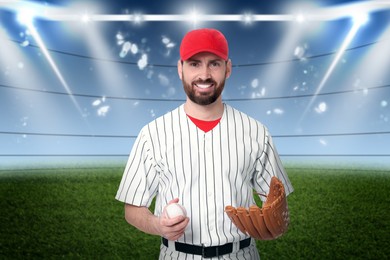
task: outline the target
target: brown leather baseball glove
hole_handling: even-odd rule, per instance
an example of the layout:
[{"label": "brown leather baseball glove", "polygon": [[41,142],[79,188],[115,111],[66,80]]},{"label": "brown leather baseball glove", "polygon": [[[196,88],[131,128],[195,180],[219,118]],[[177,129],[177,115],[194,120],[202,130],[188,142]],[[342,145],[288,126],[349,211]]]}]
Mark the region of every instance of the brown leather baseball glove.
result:
[{"label": "brown leather baseball glove", "polygon": [[[232,206],[226,206],[225,211],[234,224],[244,233],[245,233],[256,239],[263,240],[271,240],[279,237],[286,232],[289,224],[289,217],[287,201],[284,187],[282,182],[276,177],[272,177],[270,186],[270,190],[266,200],[261,209],[256,205],[250,206],[249,210],[245,208],[241,207],[236,208]],[[264,196],[266,195],[258,194]]]}]

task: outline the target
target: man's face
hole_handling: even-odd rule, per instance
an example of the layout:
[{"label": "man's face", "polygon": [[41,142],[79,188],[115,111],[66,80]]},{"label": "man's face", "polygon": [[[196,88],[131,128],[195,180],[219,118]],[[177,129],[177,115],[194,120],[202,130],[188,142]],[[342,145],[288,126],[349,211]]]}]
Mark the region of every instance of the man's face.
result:
[{"label": "man's face", "polygon": [[211,53],[203,52],[205,53],[200,53],[193,56],[189,59],[178,64],[179,70],[179,75],[183,83],[184,89],[189,99],[193,102],[200,105],[208,105],[214,103],[221,95],[224,88],[226,78],[230,77],[231,67],[231,61],[226,61]]}]

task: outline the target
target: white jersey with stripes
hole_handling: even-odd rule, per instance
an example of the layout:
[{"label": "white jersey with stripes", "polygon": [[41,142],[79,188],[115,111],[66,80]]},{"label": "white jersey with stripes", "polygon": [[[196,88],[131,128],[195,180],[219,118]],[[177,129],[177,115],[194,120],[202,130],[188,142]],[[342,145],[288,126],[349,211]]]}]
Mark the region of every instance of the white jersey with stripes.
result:
[{"label": "white jersey with stripes", "polygon": [[183,243],[208,246],[214,246],[239,241],[248,237],[237,229],[232,223],[224,211],[226,205],[249,207],[254,203],[253,190],[259,193],[268,194],[271,177],[276,175],[284,184],[287,195],[292,192],[293,188],[283,167],[270,135],[266,127],[256,120],[224,103],[224,113],[218,125],[206,133],[199,129],[187,116],[182,105],[170,112],[156,119],[142,128],[133,146],[117,192],[116,199],[128,204],[149,207],[155,197],[155,215],[159,216],[166,205],[174,198],[179,198],[179,202],[185,207],[190,221],[183,236],[177,240]]}]

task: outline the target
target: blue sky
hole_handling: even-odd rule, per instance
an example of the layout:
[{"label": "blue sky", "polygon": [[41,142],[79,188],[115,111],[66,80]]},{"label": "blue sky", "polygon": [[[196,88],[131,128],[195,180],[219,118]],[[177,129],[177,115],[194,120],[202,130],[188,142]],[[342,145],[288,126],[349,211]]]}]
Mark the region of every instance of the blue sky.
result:
[{"label": "blue sky", "polygon": [[[234,74],[228,80],[223,94],[225,102],[245,112],[267,125],[273,135],[283,160],[346,161],[352,158],[356,162],[386,162],[390,158],[385,156],[354,156],[350,158],[344,155],[388,155],[390,140],[390,75],[387,70],[390,65],[390,5],[383,1],[380,9],[372,9],[365,24],[356,28],[352,16],[360,10],[356,1],[229,1],[21,1],[23,5],[4,0],[0,5],[0,164],[5,167],[26,163],[44,163],[50,161],[84,161],[87,155],[128,155],[135,137],[143,125],[183,103],[185,98],[176,68],[181,37],[192,28],[213,27],[222,31],[228,38]],[[139,23],[128,21],[91,21],[95,14],[119,15],[145,15],[150,14],[191,16],[194,12],[211,15],[231,14],[252,17],[258,14],[303,16],[312,15],[310,19],[299,22],[294,19],[290,21],[254,21],[250,23],[239,21],[143,21]],[[17,21],[20,7],[32,7],[37,17],[32,20],[33,29]],[[70,14],[82,18],[73,20],[59,19],[50,20],[37,16],[44,14]],[[349,17],[344,13],[337,18],[321,18],[323,13],[334,14],[347,8]],[[73,157],[29,156],[25,155],[83,155]],[[326,157],[302,157],[286,155],[322,155]],[[107,160],[111,156],[100,156],[99,161]],[[41,48],[37,34],[47,50]],[[83,16],[92,19],[86,22],[81,21]],[[353,35],[345,46],[348,35]]]}]

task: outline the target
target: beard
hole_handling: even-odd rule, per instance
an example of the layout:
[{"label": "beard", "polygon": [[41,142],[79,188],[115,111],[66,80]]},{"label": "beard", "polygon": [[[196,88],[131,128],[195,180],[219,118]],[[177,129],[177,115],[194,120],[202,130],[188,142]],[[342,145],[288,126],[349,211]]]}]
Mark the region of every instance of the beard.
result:
[{"label": "beard", "polygon": [[[209,105],[215,102],[221,95],[225,85],[225,79],[221,82],[219,84],[212,79],[201,80],[193,81],[189,83],[185,80],[184,75],[182,75],[182,81],[185,92],[188,98],[193,102],[199,105]],[[196,91],[196,87],[194,85],[197,84],[213,84],[213,91],[212,91],[205,93],[200,93]]]}]

